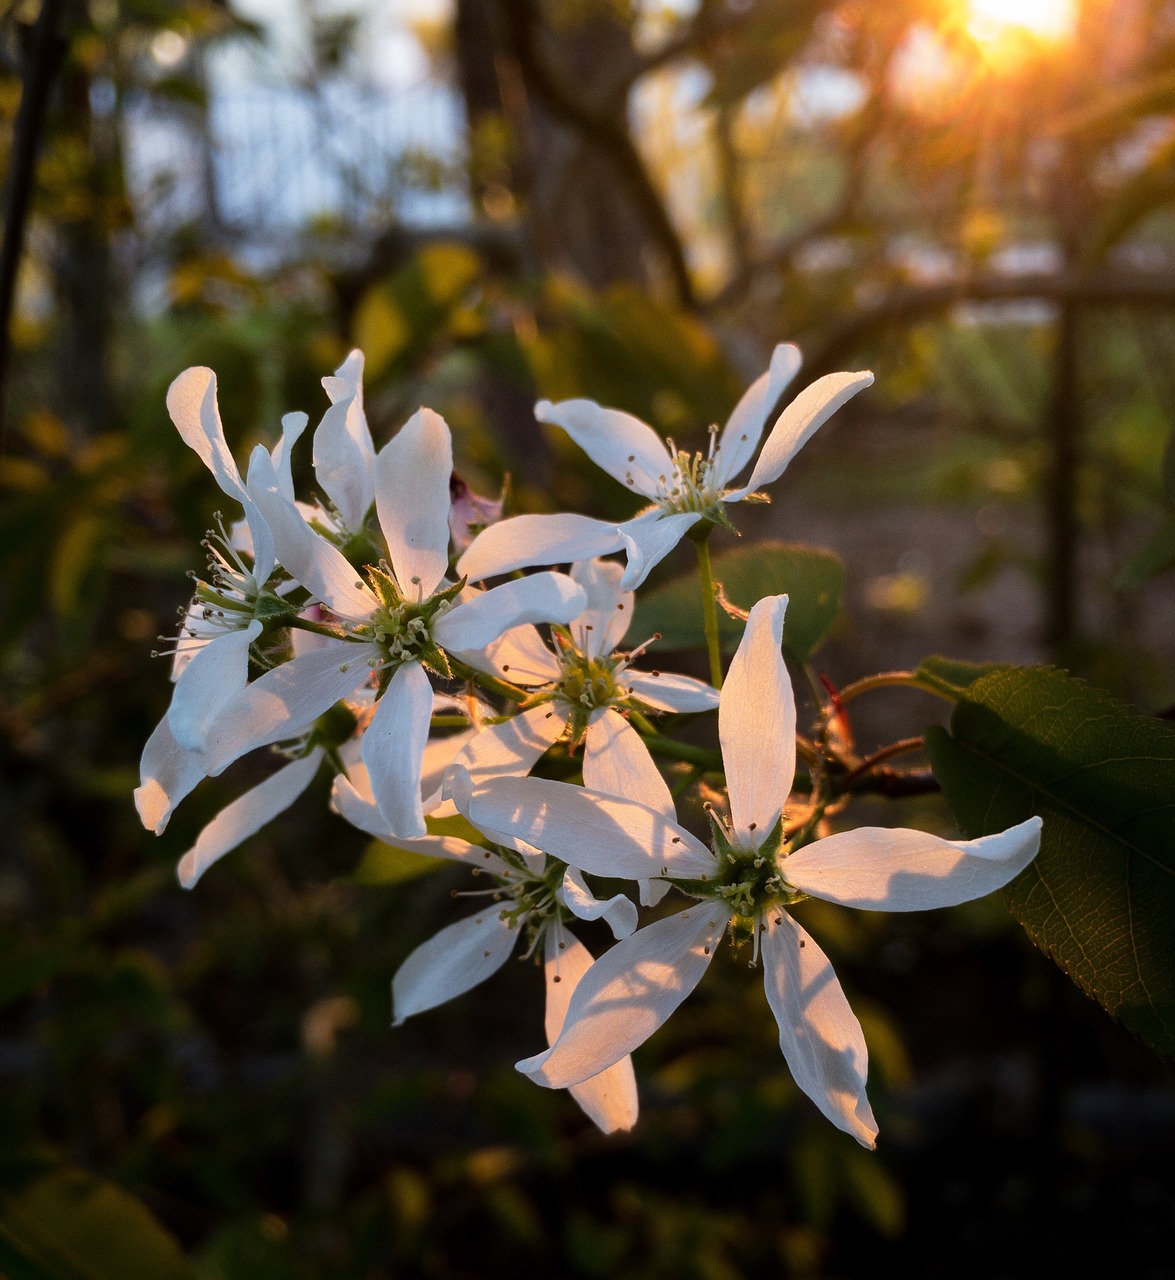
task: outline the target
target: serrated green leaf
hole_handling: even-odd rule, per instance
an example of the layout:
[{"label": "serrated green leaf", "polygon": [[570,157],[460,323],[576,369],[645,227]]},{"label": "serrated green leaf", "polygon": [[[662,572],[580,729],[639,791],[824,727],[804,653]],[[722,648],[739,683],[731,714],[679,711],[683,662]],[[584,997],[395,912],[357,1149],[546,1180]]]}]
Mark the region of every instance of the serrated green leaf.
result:
[{"label": "serrated green leaf", "polygon": [[119,1187],[76,1169],[61,1169],[37,1178],[24,1189],[0,1202],[0,1260],[8,1273],[44,1280],[190,1280],[194,1271],[175,1240],[140,1201]]},{"label": "serrated green leaf", "polygon": [[931,656],[924,659],[914,671],[920,684],[945,697],[957,699],[980,678],[995,671],[1009,669],[1000,664],[978,664],[936,656]]},{"label": "serrated green leaf", "polygon": [[[764,596],[786,593],[790,596],[784,631],[784,646],[794,659],[804,662],[826,637],[837,616],[844,579],[843,564],[835,554],[824,550],[776,542],[764,542],[748,548],[738,548],[712,560],[713,575],[731,602],[745,611]],[[656,632],[661,633],[660,650],[704,647],[700,590],[697,573],[684,575],[638,599],[629,638],[638,640]],[[719,610],[719,637],[725,651],[734,651],[743,631],[743,622]]]},{"label": "serrated green leaf", "polygon": [[962,829],[970,837],[997,832],[1037,812],[1044,819],[1041,850],[1035,862],[1004,891],[1010,908],[1032,939],[1088,994],[1162,1055],[1175,1056],[1175,812],[1175,727],[1132,712],[1105,694],[1057,670],[1008,668],[981,677],[959,698],[949,731],[928,729],[925,740],[934,773]]}]

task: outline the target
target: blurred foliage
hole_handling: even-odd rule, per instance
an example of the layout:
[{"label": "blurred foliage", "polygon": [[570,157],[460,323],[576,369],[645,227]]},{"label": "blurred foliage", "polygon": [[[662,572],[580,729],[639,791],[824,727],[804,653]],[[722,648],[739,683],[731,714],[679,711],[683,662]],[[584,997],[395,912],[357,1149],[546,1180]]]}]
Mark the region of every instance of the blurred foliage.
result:
[{"label": "blurred foliage", "polygon": [[[738,959],[716,962],[690,1007],[637,1055],[645,1113],[634,1135],[602,1140],[564,1097],[531,1087],[510,1065],[537,1045],[539,973],[517,964],[462,1000],[390,1032],[389,977],[412,948],[451,918],[452,867],[409,877],[404,862],[329,816],[322,787],[184,894],[173,865],[211,815],[267,769],[247,760],[191,797],[158,843],[139,829],[130,800],[138,753],[168,698],[165,664],[145,657],[188,596],[183,576],[222,496],[166,420],[165,388],[190,363],[214,367],[234,452],[275,436],[282,412],[326,408],[319,382],[357,342],[368,354],[367,408],[380,443],[423,401],[453,423],[460,471],[487,493],[510,470],[518,507],[630,515],[632,498],[529,414],[535,398],[590,395],[699,448],[780,339],[797,337],[815,364],[876,368],[879,384],[785,480],[806,521],[874,512],[873,532],[846,548],[845,620],[831,628],[842,590],[836,557],[803,560],[817,589],[805,640],[842,684],[858,676],[870,626],[888,652],[917,624],[917,654],[953,650],[930,603],[872,614],[853,560],[927,510],[946,509],[970,530],[968,564],[945,594],[952,627],[975,599],[1006,613],[1006,582],[1044,578],[1036,521],[1048,491],[1057,296],[981,296],[976,279],[1079,270],[1135,281],[1172,250],[1171,6],[1087,1],[1078,42],[1001,67],[984,57],[945,2],[702,5],[714,27],[646,4],[539,5],[554,53],[603,8],[636,54],[680,38],[685,68],[638,139],[704,289],[692,308],[673,295],[653,237],[640,246],[647,275],[597,281],[586,258],[557,246],[539,141],[506,111],[470,123],[494,176],[466,234],[391,226],[397,251],[381,258],[372,227],[310,226],[281,254],[246,254],[213,213],[162,226],[149,194],[131,198],[125,143],[133,102],[146,97],[209,137],[207,57],[226,42],[260,46],[265,33],[214,0],[96,0],[68,5],[58,86],[42,148],[16,312],[0,471],[0,824],[0,1271],[12,1276],[257,1278],[541,1275],[645,1277],[872,1275],[880,1260],[911,1274],[1012,1275],[1130,1259],[1142,1275],[1170,1272],[1170,1076],[1032,949],[998,902],[887,920],[809,902],[798,912],[830,954],[867,1031],[883,1147],[870,1157],[819,1118],[785,1073],[764,999]],[[1164,591],[1171,564],[1174,301],[1133,308],[1127,299],[1082,307],[1081,448],[1074,498],[1086,548],[1081,581],[1084,666],[1145,710],[1175,698]],[[323,5],[306,80],[347,74],[361,31]],[[0,113],[14,119],[30,2],[4,10]],[[567,166],[559,210],[622,206],[623,182]],[[983,669],[929,659],[920,674],[957,697]],[[941,824],[941,809],[913,800],[876,809],[878,823]],[[685,591],[669,565],[641,608],[657,609]],[[714,107],[727,113],[735,169],[722,176]],[[715,541],[716,564],[756,568],[755,555]],[[781,505],[773,536],[817,542]],[[780,560],[778,585],[802,597],[808,578]],[[170,32],[182,56],[165,67],[153,42]],[[668,57],[643,78],[675,73]]]}]

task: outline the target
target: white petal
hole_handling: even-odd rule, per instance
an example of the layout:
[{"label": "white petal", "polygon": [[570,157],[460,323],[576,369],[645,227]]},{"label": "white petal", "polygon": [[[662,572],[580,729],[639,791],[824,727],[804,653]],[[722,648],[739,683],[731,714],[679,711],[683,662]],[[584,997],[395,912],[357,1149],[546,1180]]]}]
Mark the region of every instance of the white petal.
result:
[{"label": "white petal", "polygon": [[433,639],[445,650],[458,654],[481,650],[499,639],[507,631],[525,623],[551,622],[568,623],[582,611],[584,599],[583,590],[565,574],[543,572],[504,583],[461,603],[437,619],[432,628]]},{"label": "white petal", "polygon": [[719,692],[707,683],[687,676],[663,672],[644,672],[626,668],[621,675],[621,682],[649,707],[664,711],[683,713],[701,712],[714,709],[719,703]]},{"label": "white petal", "polygon": [[216,376],[210,368],[192,367],[181,373],[170,385],[166,399],[169,414],[181,437],[198,455],[209,469],[224,492],[240,500],[244,494],[244,485],[225,438],[216,398]]},{"label": "white petal", "polygon": [[399,968],[392,982],[394,1025],[401,1025],[406,1018],[444,1003],[476,986],[497,971],[511,955],[519,930],[505,921],[501,906],[493,904],[474,916],[447,927],[412,952]]},{"label": "white petal", "polygon": [[452,450],[450,432],[444,420],[431,409],[421,408],[380,452],[376,461],[375,488],[379,521],[388,545],[391,564],[402,592],[409,599],[425,599],[435,591],[448,569],[450,481],[452,473]]},{"label": "white petal", "polygon": [[734,501],[779,477],[798,451],[832,415],[839,408],[860,391],[873,383],[872,373],[837,373],[826,375],[807,387],[788,405],[774,425],[753,470],[748,484],[738,493],[727,495],[727,500]]},{"label": "white petal", "polygon": [[702,518],[697,513],[680,513],[668,515],[639,516],[621,526],[622,544],[627,556],[627,566],[620,585],[626,590],[634,590],[643,584],[648,575],[677,544],[689,529]]},{"label": "white petal", "polygon": [[216,719],[245,689],[248,677],[248,655],[251,644],[262,632],[262,624],[254,619],[244,630],[223,633],[199,649],[185,666],[176,684],[168,715],[171,728],[177,743],[182,747],[194,750],[206,750],[209,730]]},{"label": "white petal", "polygon": [[305,430],[309,420],[308,415],[303,412],[290,412],[282,417],[282,435],[270,451],[271,460],[280,483],[280,490],[284,496],[292,502],[295,498],[292,470],[292,449]]},{"label": "white petal", "polygon": [[713,481],[716,487],[724,487],[738,475],[753,455],[761,437],[767,418],[800,368],[801,356],[798,348],[791,344],[778,344],[774,350],[768,371],[759,377],[744,394],[732,413],[720,437],[713,464]]},{"label": "white petal", "polygon": [[780,865],[789,884],[810,895],[854,907],[893,911],[909,911],[951,906],[983,896],[1005,885],[1026,867],[1039,851],[1041,819],[1035,816],[1006,831],[967,842],[948,841],[924,832],[909,829],[859,828],[822,839],[795,852]]},{"label": "white petal", "polygon": [[[480,730],[470,728],[439,737],[430,736],[422,755],[421,788],[425,813],[433,813],[441,804],[441,789],[445,773],[459,754]],[[438,714],[438,699],[434,693],[433,715]],[[445,816],[451,816],[456,811],[446,805],[448,811]]]},{"label": "white petal", "polygon": [[215,776],[240,756],[258,747],[301,735],[317,718],[369,679],[369,660],[379,654],[374,646],[338,641],[323,648],[311,650],[278,667],[249,684],[238,699],[221,715],[210,730],[207,754],[208,776]]},{"label": "white petal", "polygon": [[654,922],[613,947],[595,962],[580,980],[572,996],[561,1033],[547,1052],[517,1063],[516,1068],[547,1087],[560,1088],[578,1084],[618,1062],[657,1030],[695,987],[706,970],[729,919],[729,911],[712,903],[698,903],[679,913]]},{"label": "white petal", "polygon": [[402,664],[395,672],[377,705],[375,713],[363,737],[362,758],[367,767],[375,799],[392,832],[399,837],[418,837],[426,835],[421,794],[422,756],[428,740],[433,696],[429,679],[422,666],[415,661]]},{"label": "white petal", "polygon": [[335,547],[311,528],[297,507],[283,496],[270,459],[261,446],[254,453],[250,468],[252,495],[273,537],[278,560],[290,575],[340,617],[353,621],[362,621],[370,617],[378,603],[375,596],[363,583],[358,572]]},{"label": "white petal", "polygon": [[582,772],[585,787],[594,791],[638,801],[659,813],[670,823],[676,823],[674,804],[664,779],[640,737],[624,717],[612,708],[605,708],[592,714],[585,737]]},{"label": "white petal", "polygon": [[783,910],[769,910],[762,924],[761,944],[766,996],[779,1027],[781,1049],[797,1084],[831,1122],[871,1150],[875,1144],[877,1126],[865,1092],[868,1061],[864,1037],[827,957],[798,923]]},{"label": "white petal", "polygon": [[491,525],[479,534],[458,561],[457,572],[473,581],[479,581],[535,565],[566,564],[619,551],[623,546],[623,536],[616,524],[575,514],[531,514],[514,517]]},{"label": "white petal", "polygon": [[332,404],[314,433],[313,460],[317,480],[337,510],[344,526],[349,532],[357,532],[362,526],[374,500],[375,478],[375,451],[364,410],[362,389],[363,353],[354,349],[332,377],[321,380]]},{"label": "white petal", "polygon": [[584,920],[605,919],[615,938],[620,939],[630,936],[635,930],[638,922],[637,907],[623,894],[617,894],[606,900],[598,899],[592,894],[581,873],[574,868],[568,866],[557,897],[577,917]]},{"label": "white petal", "polygon": [[141,783],[134,793],[135,806],[144,827],[158,835],[164,831],[174,809],[207,775],[207,762],[203,753],[180,747],[170,729],[169,717],[165,715],[150,736],[144,748],[140,768]]},{"label": "white petal", "polygon": [[216,776],[241,756],[258,747],[299,736],[324,712],[349,694],[368,677],[367,658],[375,652],[368,646],[338,642],[325,649],[315,650],[269,672],[246,687],[210,728],[206,752],[188,750],[177,744],[165,715],[144,748],[141,766],[141,784],[135,793],[136,808],[144,825],[160,835],[175,808],[205,777]]},{"label": "white petal", "polygon": [[634,596],[631,591],[622,591],[619,584],[624,571],[619,563],[596,558],[573,564],[570,575],[584,590],[587,603],[583,611],[571,625],[572,634],[580,650],[592,658],[609,655],[622,641],[631,621]]},{"label": "white petal", "polygon": [[537,420],[562,427],[595,463],[631,490],[649,497],[656,497],[672,472],[673,461],[664,442],[649,426],[626,412],[604,408],[587,399],[573,399],[554,404],[545,400],[536,404],[535,413]]},{"label": "white petal", "polygon": [[[606,1134],[632,1129],[638,1114],[637,1088],[631,1058],[626,1055],[606,1070],[570,1089],[572,1096],[590,1119]],[[563,1026],[569,1001],[580,980],[593,963],[590,953],[567,929],[560,927],[547,930],[544,941],[546,988],[545,1028],[548,1045],[556,1040]]]},{"label": "white petal", "polygon": [[363,795],[348,777],[342,774],[335,776],[330,801],[341,817],[359,830],[387,844],[428,857],[447,859],[497,874],[505,874],[509,869],[501,858],[489,850],[454,836],[427,835],[422,837],[399,837],[394,835],[374,802]]},{"label": "white petal", "polygon": [[548,683],[559,680],[562,670],[558,660],[547,646],[534,626],[529,624],[507,630],[499,639],[469,660],[475,666],[514,684],[529,687]]},{"label": "white petal", "polygon": [[468,817],[478,829],[509,833],[590,874],[629,879],[672,877],[684,879],[713,877],[716,865],[713,855],[705,845],[654,809],[640,803],[559,782],[532,778],[501,778],[474,790],[468,802]]},{"label": "white petal", "polygon": [[472,786],[479,786],[494,778],[525,775],[562,734],[566,725],[566,718],[551,704],[545,703],[522,712],[499,724],[484,727],[473,735],[454,758],[453,762],[469,771]]},{"label": "white petal", "polygon": [[796,714],[793,689],[780,651],[787,596],[764,597],[754,605],[722,690],[719,711],[719,731],[735,836],[741,848],[757,848],[776,824],[794,779]]},{"label": "white petal", "polygon": [[286,766],[227,806],[201,832],[194,846],[181,857],[177,870],[180,883],[184,888],[192,888],[211,865],[292,805],[311,783],[323,756],[322,748],[316,748],[306,756]]}]

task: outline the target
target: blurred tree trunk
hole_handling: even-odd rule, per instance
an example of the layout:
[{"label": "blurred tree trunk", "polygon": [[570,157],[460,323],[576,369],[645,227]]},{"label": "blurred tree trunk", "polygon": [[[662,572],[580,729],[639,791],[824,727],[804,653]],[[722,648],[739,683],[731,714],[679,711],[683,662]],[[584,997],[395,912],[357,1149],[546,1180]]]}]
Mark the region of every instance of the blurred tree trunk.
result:
[{"label": "blurred tree trunk", "polygon": [[570,272],[595,288],[626,281],[649,289],[669,287],[685,302],[692,298],[682,252],[662,201],[630,136],[626,85],[639,66],[630,25],[619,18],[617,5],[598,2],[572,8],[555,0],[458,0],[456,14],[457,61],[473,145],[474,193],[483,211],[495,218],[517,212],[524,222],[531,249],[546,268]]},{"label": "blurred tree trunk", "polygon": [[54,224],[53,283],[58,305],[58,398],[62,416],[74,431],[93,436],[109,428],[113,408],[109,368],[112,307],[112,216],[121,186],[121,171],[113,118],[96,118],[92,108],[92,76],[74,61],[64,71],[60,129],[74,145],[70,147],[78,162],[75,207],[64,211]]}]

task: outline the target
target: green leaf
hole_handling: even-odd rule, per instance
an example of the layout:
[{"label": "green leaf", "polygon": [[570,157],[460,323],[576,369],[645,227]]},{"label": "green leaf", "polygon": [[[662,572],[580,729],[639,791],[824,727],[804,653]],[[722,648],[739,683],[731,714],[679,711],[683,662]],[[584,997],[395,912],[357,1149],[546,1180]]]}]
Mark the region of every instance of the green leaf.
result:
[{"label": "green leaf", "polygon": [[925,741],[935,775],[962,829],[971,837],[997,832],[1037,812],[1044,821],[1039,857],[1005,891],[1008,904],[1031,938],[1086,992],[1148,1044],[1166,1056],[1175,1055],[1175,815],[1175,728],[1162,721],[1136,714],[1101,692],[1057,670],[1008,668],[981,676],[959,698],[949,731],[928,729]]},{"label": "green leaf", "polygon": [[1170,516],[1141,549],[1130,559],[1117,576],[1115,584],[1120,589],[1134,588],[1175,566],[1175,516]]},{"label": "green leaf", "polygon": [[1000,664],[978,664],[931,655],[921,662],[914,672],[922,686],[951,699],[957,700],[980,678],[995,671],[1008,669]]},{"label": "green leaf", "polygon": [[[784,631],[784,646],[796,661],[805,661],[827,635],[837,617],[844,578],[843,564],[835,554],[824,550],[769,541],[745,548],[738,548],[712,560],[714,579],[721,584],[729,601],[746,611],[761,597],[785,593],[790,596]],[[636,605],[628,639],[638,641],[658,631],[662,637],[659,647],[667,650],[704,647],[699,580],[696,573],[682,576],[643,596]],[[727,651],[735,649],[743,631],[743,622],[719,610],[719,640]]]},{"label": "green leaf", "polygon": [[77,1169],[61,1169],[37,1178],[18,1193],[0,1202],[0,1262],[5,1274],[36,1280],[190,1280],[194,1273],[178,1244],[139,1200],[117,1186]]}]

